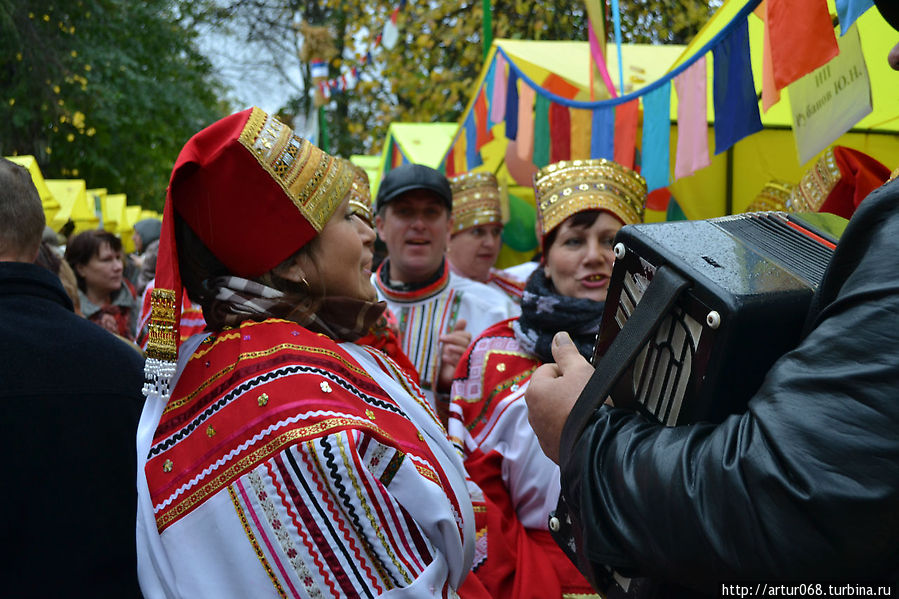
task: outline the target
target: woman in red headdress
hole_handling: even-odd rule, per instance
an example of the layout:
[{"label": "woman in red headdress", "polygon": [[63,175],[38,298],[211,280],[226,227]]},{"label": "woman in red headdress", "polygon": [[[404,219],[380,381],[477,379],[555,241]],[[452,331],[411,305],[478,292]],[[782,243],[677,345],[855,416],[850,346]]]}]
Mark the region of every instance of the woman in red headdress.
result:
[{"label": "woman in red headdress", "polygon": [[549,515],[558,502],[560,490],[559,467],[544,455],[528,421],[528,410],[524,398],[531,374],[543,363],[552,361],[550,342],[557,331],[570,331],[581,354],[591,355],[602,312],[614,261],[612,241],[621,226],[641,221],[647,186],[639,174],[608,160],[585,160],[554,163],[536,173],[535,189],[543,262],[529,277],[521,301],[522,316],[501,322],[485,330],[470,346],[459,362],[451,392],[450,437],[458,444],[470,475],[484,494],[485,508],[478,512],[478,533],[481,538],[475,560],[475,574],[495,597],[540,599],[596,596],[591,586],[550,536]]},{"label": "woman in red headdress", "polygon": [[[367,205],[352,194],[353,168],[345,161],[329,156],[256,108],[225,118],[195,135],[180,153],[170,182],[159,252],[147,349],[147,400],[138,435],[139,474],[138,547],[140,583],[146,597],[410,597],[487,596],[477,580],[468,576],[474,552],[474,515],[465,471],[445,432],[413,379],[386,354],[356,342],[385,311],[369,282],[374,234]],[[178,328],[182,286],[202,308],[209,331],[180,343]]]}]

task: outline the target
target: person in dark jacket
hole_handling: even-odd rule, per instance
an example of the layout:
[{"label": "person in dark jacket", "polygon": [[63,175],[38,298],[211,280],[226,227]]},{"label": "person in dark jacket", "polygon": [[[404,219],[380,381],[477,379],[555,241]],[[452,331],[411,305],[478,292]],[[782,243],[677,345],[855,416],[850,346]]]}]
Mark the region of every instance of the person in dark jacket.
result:
[{"label": "person in dark jacket", "polygon": [[40,200],[27,169],[0,158],[0,451],[4,456],[1,537],[6,548],[0,565],[1,595],[8,597],[140,597],[136,571],[136,430],[142,405],[143,363],[140,355],[107,331],[76,315],[58,276],[32,262],[37,255],[45,222]]},{"label": "person in dark jacket", "polygon": [[[803,341],[774,365],[744,414],[732,416],[719,425],[705,424],[666,428],[630,411],[604,404],[594,413],[561,468],[562,493],[582,541],[577,554],[588,574],[601,579],[603,565],[718,595],[725,581],[864,582],[899,583],[899,267],[899,181],[890,181],[870,194],[860,205],[843,234],[810,308]],[[533,375],[526,397],[531,423],[547,455],[559,461],[561,434],[571,408],[593,371],[563,332],[554,341],[555,364],[542,365]],[[899,30],[899,3],[876,2],[885,18]],[[899,44],[890,54],[890,63],[899,71]]]}]

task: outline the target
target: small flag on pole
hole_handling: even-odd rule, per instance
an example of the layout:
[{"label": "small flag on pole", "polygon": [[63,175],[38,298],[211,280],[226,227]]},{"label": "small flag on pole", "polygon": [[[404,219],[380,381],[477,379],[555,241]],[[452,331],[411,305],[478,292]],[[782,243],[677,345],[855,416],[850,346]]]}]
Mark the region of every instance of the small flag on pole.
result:
[{"label": "small flag on pole", "polygon": [[311,77],[316,78],[328,78],[328,66],[326,62],[318,60],[313,60],[310,64],[310,73]]}]

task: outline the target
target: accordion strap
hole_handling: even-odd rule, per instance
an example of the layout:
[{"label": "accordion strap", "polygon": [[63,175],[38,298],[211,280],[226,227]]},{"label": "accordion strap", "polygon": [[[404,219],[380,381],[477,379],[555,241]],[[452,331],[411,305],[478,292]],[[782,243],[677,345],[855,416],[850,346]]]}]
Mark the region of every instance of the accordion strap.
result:
[{"label": "accordion strap", "polygon": [[605,400],[620,377],[634,361],[639,353],[654,334],[681,292],[688,286],[688,281],[668,266],[661,266],[656,271],[644,294],[602,358],[571,411],[563,428],[560,449],[560,466],[568,462],[572,450],[594,413]]}]

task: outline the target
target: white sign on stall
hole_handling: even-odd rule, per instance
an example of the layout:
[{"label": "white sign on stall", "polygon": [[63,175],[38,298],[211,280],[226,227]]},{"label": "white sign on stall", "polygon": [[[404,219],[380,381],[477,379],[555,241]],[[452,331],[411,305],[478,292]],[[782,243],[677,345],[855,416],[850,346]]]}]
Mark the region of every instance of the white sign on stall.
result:
[{"label": "white sign on stall", "polygon": [[838,38],[839,54],[826,64],[789,85],[788,90],[792,109],[793,129],[800,164],[804,165],[872,111],[872,97],[870,80],[861,47],[857,26],[854,24],[846,34]]}]

